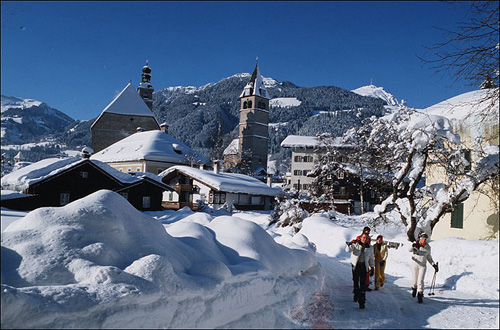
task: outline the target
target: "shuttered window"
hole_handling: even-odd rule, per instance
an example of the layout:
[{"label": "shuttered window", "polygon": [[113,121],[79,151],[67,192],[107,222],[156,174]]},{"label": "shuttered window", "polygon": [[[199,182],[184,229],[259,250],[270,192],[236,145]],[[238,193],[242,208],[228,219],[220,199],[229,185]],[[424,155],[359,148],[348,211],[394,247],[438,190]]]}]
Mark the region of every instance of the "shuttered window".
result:
[{"label": "shuttered window", "polygon": [[458,228],[462,229],[463,227],[463,203],[459,203],[453,211],[451,217],[451,227],[454,228]]}]

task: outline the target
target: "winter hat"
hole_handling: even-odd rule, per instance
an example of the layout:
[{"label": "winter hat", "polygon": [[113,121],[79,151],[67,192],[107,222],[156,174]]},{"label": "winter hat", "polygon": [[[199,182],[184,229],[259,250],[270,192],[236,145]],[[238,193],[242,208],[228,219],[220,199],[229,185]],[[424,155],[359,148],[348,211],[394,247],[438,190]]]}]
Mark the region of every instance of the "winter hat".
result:
[{"label": "winter hat", "polygon": [[377,239],[381,238],[383,239],[383,235],[378,235],[376,239],[379,240]]},{"label": "winter hat", "polygon": [[372,230],[367,226],[363,228],[363,232],[367,232],[366,231],[370,232]]},{"label": "winter hat", "polygon": [[426,238],[427,240],[428,236],[425,232],[421,232],[420,234],[419,232],[418,238]]}]

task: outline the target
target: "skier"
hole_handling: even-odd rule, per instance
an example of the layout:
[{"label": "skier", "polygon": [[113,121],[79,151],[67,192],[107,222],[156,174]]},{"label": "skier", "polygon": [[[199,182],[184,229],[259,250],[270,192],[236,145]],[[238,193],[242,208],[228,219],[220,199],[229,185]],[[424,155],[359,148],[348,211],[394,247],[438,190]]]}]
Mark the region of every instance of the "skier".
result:
[{"label": "skier", "polygon": [[366,298],[365,294],[366,290],[366,273],[374,273],[374,262],[373,247],[368,242],[369,237],[367,233],[363,233],[355,242],[348,242],[346,248],[346,252],[351,253],[351,257],[350,260],[352,268],[352,272],[354,288],[354,301],[359,303],[359,308],[364,310]]},{"label": "skier", "polygon": [[384,285],[385,281],[385,270],[386,262],[388,255],[388,247],[386,242],[384,242],[382,235],[378,235],[376,241],[376,242],[373,246],[374,249],[375,273],[374,277],[375,281],[375,290],[377,290]]},{"label": "skier", "polygon": [[410,248],[410,252],[412,252],[413,268],[413,276],[412,295],[413,297],[418,296],[418,303],[423,303],[423,298],[424,278],[426,270],[426,261],[428,261],[434,268],[437,273],[439,271],[437,263],[435,263],[431,255],[431,248],[427,241],[428,236],[422,231],[418,236],[418,240],[412,244]]}]

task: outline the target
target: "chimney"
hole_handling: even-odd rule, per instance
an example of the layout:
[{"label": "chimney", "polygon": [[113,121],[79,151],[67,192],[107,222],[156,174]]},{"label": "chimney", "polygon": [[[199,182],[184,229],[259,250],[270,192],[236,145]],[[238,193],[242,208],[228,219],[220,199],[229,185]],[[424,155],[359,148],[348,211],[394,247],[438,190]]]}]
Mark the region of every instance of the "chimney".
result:
[{"label": "chimney", "polygon": [[199,165],[199,169],[204,170],[204,164],[202,163],[200,164]]},{"label": "chimney", "polygon": [[136,132],[144,132],[145,130],[145,129],[141,127],[137,127],[136,130]]},{"label": "chimney", "polygon": [[92,148],[88,147],[84,147],[81,152],[81,157],[86,159],[90,158],[90,157],[93,153],[94,152]]},{"label": "chimney", "polygon": [[169,133],[168,132],[169,125],[165,122],[164,121],[161,125],[160,123],[160,130],[165,133]]},{"label": "chimney", "polygon": [[267,174],[267,185],[270,187],[272,187],[272,178],[271,174]]},{"label": "chimney", "polygon": [[218,174],[220,171],[220,160],[214,160],[213,163],[214,173]]}]

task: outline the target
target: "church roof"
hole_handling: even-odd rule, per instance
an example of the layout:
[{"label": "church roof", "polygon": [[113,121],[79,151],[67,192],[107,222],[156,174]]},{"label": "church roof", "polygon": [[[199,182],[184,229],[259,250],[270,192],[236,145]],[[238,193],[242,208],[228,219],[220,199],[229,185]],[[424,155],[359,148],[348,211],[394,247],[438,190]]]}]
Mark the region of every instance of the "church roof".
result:
[{"label": "church roof", "polygon": [[130,82],[126,86],[101,113],[95,121],[92,126],[97,122],[104,113],[108,113],[141,116],[145,116],[152,117],[156,119],[153,113],[146,104],[132,85]]},{"label": "church roof", "polygon": [[240,95],[240,98],[246,96],[250,96],[255,95],[270,99],[268,92],[264,85],[263,78],[261,74],[258,66],[258,62],[257,61],[256,66],[250,79]]},{"label": "church roof", "polygon": [[150,130],[152,131],[137,132],[113,144],[91,156],[91,159],[96,159],[105,162],[116,162],[144,160],[166,162],[181,164],[190,164],[190,158],[193,157],[199,163],[208,164],[208,159],[194,151],[188,146],[166,133],[158,130]]}]

